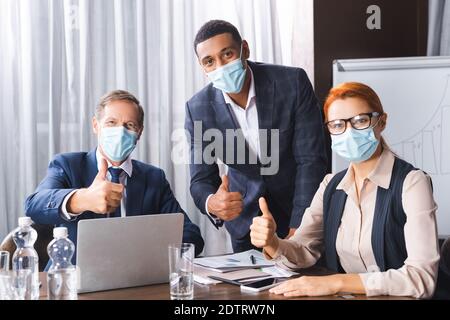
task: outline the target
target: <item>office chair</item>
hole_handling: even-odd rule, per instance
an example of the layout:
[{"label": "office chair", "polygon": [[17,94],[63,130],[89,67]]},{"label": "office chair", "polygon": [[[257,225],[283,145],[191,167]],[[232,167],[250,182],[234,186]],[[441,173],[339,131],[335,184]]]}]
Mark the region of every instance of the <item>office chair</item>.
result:
[{"label": "office chair", "polygon": [[447,274],[450,278],[450,237],[449,236],[444,242],[441,247],[441,251],[440,266],[443,272]]},{"label": "office chair", "polygon": [[443,300],[441,299],[450,300],[450,238],[448,238],[441,244],[440,256],[440,260],[438,278],[438,283],[433,299]]}]

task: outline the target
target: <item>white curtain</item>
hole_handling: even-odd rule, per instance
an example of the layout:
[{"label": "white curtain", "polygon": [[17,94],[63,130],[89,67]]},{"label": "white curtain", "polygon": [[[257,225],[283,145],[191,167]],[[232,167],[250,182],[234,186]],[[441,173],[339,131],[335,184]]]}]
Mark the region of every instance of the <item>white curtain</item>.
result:
[{"label": "white curtain", "polygon": [[187,164],[176,164],[171,160],[172,132],[184,127],[184,108],[186,100],[208,82],[198,65],[192,45],[195,34],[202,24],[211,19],[225,19],[236,25],[251,46],[251,59],[271,63],[291,65],[295,59],[292,54],[294,17],[298,17],[296,0],[244,0],[238,1],[202,0],[2,0],[0,14],[0,101],[1,105],[0,200],[0,238],[16,226],[18,217],[23,215],[23,203],[26,196],[32,192],[45,174],[48,163],[57,153],[90,150],[97,144],[91,128],[91,119],[100,96],[113,89],[125,89],[135,94],[145,108],[145,130],[133,157],[160,167],[164,170],[177,198],[192,220],[199,225],[206,243],[204,254],[217,254],[230,251],[229,238],[224,229],[217,231],[195,207],[189,193],[189,172]]},{"label": "white curtain", "polygon": [[450,0],[429,0],[429,14],[428,47],[428,56],[450,56]]}]

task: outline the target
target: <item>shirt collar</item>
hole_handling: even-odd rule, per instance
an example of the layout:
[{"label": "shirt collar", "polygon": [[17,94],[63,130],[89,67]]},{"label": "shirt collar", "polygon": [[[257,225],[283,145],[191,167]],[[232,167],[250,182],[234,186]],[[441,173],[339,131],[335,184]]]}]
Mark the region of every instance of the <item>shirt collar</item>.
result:
[{"label": "shirt collar", "polygon": [[390,185],[393,168],[395,160],[394,154],[388,148],[384,148],[384,149],[378,161],[376,166],[373,171],[369,174],[368,179],[378,186],[379,186],[385,189],[388,189]]},{"label": "shirt collar", "polygon": [[[132,176],[132,172],[133,168],[131,156],[130,156],[118,167],[120,168],[130,177]],[[98,147],[96,151],[97,167],[99,171],[100,166],[100,162],[103,158],[104,159],[107,161],[108,165],[108,169],[111,167],[113,167],[111,163],[106,159],[103,156],[99,150],[99,148]]]},{"label": "shirt collar", "polygon": [[[384,149],[375,167],[372,171],[367,177],[370,181],[376,185],[385,189],[389,189],[394,164],[395,160],[395,156],[388,148],[384,148]],[[355,182],[354,171],[353,164],[351,163],[344,177],[341,181],[336,188],[348,192],[353,186]]]},{"label": "shirt collar", "polygon": [[[248,99],[246,105],[246,109],[250,106],[252,99],[256,97],[255,87],[253,73],[250,67],[248,67],[250,78],[250,86],[248,95]],[[222,91],[222,92],[225,102],[233,106],[236,105],[234,101],[228,96],[228,94]]]}]

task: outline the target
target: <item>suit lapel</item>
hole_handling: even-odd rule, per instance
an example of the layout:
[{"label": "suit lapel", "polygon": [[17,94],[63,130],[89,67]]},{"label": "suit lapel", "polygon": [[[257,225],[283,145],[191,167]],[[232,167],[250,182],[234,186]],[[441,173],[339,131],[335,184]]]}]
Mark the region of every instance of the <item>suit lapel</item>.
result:
[{"label": "suit lapel", "polygon": [[[258,114],[259,129],[264,131],[260,133],[260,151],[262,155],[270,156],[271,144],[271,129],[273,129],[274,96],[275,90],[275,84],[266,74],[262,73],[258,65],[249,61],[249,65],[252,70],[254,78],[256,99],[256,103]],[[267,145],[262,144],[266,141]],[[267,150],[263,151],[265,147]]]},{"label": "suit lapel", "polygon": [[[238,162],[237,151],[236,145],[238,140],[234,137],[234,146],[232,158],[233,160],[232,165],[227,159],[231,156],[227,154],[227,130],[236,130],[240,128],[239,124],[232,113],[231,107],[225,102],[223,95],[221,91],[212,87],[213,92],[212,95],[211,104],[215,112],[215,118],[217,127],[222,133],[224,141],[222,141],[223,155],[223,159],[221,159],[224,163],[231,167],[236,167]],[[248,146],[245,140],[245,153],[248,154],[249,150]]]},{"label": "suit lapel", "polygon": [[[260,133],[260,142],[267,141],[267,149],[270,153],[271,147],[271,135],[272,124],[274,97],[274,82],[261,72],[257,64],[249,61],[249,65],[252,70],[254,79],[256,95],[256,103],[258,114],[259,129],[268,129],[267,133]],[[218,128],[224,135],[226,138],[226,129],[232,129],[237,130],[239,127],[235,120],[230,109],[225,102],[221,91],[211,86],[212,93],[211,104],[215,112],[215,117]],[[248,174],[255,175],[253,174],[259,175],[259,170],[260,164],[258,159],[258,165],[251,165],[239,166],[239,170],[247,171]],[[250,151],[246,141],[245,150],[246,154],[248,155]],[[224,157],[226,157],[225,143],[224,141]],[[270,156],[270,154],[266,150],[263,154]],[[228,166],[237,168],[236,164]],[[234,160],[237,159],[236,154],[234,154]],[[226,164],[225,159],[223,159]]]},{"label": "suit lapel", "polygon": [[221,91],[212,87],[211,87],[213,98],[212,96],[211,104],[215,112],[215,117],[218,128],[225,133],[226,129],[237,129],[238,125],[235,121],[232,114],[230,109],[227,105],[224,99],[223,95]]},{"label": "suit lapel", "polygon": [[85,187],[89,187],[91,185],[95,178],[98,173],[97,161],[96,156],[96,149],[90,151],[87,155],[86,175],[83,176],[84,182],[83,180],[83,184]]},{"label": "suit lapel", "polygon": [[127,216],[131,216],[145,214],[145,212],[142,212],[144,195],[145,191],[147,187],[147,182],[145,176],[141,171],[136,161],[132,160],[133,165],[133,169],[131,177],[128,177],[127,182],[126,192],[127,196],[126,210]]}]

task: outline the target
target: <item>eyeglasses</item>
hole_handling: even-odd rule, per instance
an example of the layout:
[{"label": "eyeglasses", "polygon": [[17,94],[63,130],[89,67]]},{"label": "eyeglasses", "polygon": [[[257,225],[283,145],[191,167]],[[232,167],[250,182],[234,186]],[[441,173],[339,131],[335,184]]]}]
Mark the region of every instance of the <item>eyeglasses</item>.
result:
[{"label": "eyeglasses", "polygon": [[371,112],[369,113],[363,113],[347,119],[338,119],[326,122],[325,124],[332,135],[338,135],[343,134],[346,130],[348,121],[354,129],[359,130],[363,130],[369,128],[372,124],[372,118],[380,116],[380,113],[376,112]]}]

